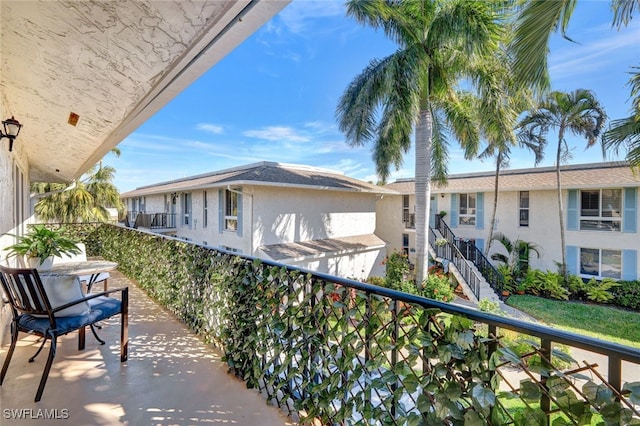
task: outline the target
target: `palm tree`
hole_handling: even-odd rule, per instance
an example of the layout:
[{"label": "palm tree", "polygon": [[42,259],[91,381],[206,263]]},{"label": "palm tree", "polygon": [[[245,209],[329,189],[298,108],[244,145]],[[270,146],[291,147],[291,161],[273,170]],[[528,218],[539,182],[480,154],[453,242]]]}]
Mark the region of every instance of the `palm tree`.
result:
[{"label": "palm tree", "polygon": [[484,77],[479,83],[479,89],[481,102],[480,109],[482,136],[487,142],[487,146],[478,157],[482,159],[495,156],[496,168],[494,183],[494,190],[493,207],[485,252],[487,257],[491,247],[495,227],[499,193],[499,181],[500,169],[508,166],[511,149],[517,145],[521,147],[530,149],[535,155],[536,166],[542,159],[545,144],[540,141],[528,140],[517,138],[514,132],[519,114],[533,106],[531,91],[516,84],[513,75],[510,56],[504,47],[497,52],[496,56],[485,58],[486,62],[482,69]]},{"label": "palm tree", "polygon": [[[47,221],[54,221],[66,223],[98,221],[108,221],[110,217],[108,208],[112,207],[118,210],[119,215],[123,214],[124,208],[117,189],[112,183],[116,170],[111,166],[102,167],[102,159],[98,164],[70,185],[54,183],[35,183],[30,187],[33,194],[48,194],[37,202],[34,209],[40,220]],[[120,152],[118,148],[111,150],[115,155],[119,156]]]},{"label": "palm tree", "polygon": [[540,257],[540,252],[538,246],[533,243],[518,239],[511,241],[504,233],[497,232],[492,238],[503,246],[507,254],[499,253],[495,253],[490,257],[494,260],[504,263],[508,268],[514,279],[522,278],[528,270],[532,252],[535,253],[536,257]]},{"label": "palm tree", "polygon": [[565,240],[560,165],[569,154],[569,149],[565,136],[567,132],[587,138],[587,147],[593,146],[597,141],[607,119],[606,113],[592,92],[584,89],[579,89],[569,93],[555,91],[548,94],[541,102],[535,110],[529,112],[523,117],[518,126],[520,132],[519,136],[525,140],[536,141],[545,140],[548,132],[553,128],[558,128],[558,138],[556,156],[556,183],[562,254],[561,272],[566,277],[567,273],[566,266]]},{"label": "palm tree", "polygon": [[[545,92],[550,88],[547,64],[547,58],[549,50],[549,40],[552,34],[559,31],[566,40],[573,41],[567,34],[568,25],[578,0],[555,0],[551,1],[525,0],[516,21],[516,33],[511,47],[515,60],[514,64],[515,80],[521,84],[533,82],[537,93]],[[619,27],[626,25],[631,20],[634,10],[640,10],[640,0],[612,0],[611,3],[614,14],[613,25]]]},{"label": "palm tree", "polygon": [[354,147],[374,141],[373,156],[378,174],[382,180],[387,180],[392,165],[399,168],[411,144],[410,137],[415,125],[416,253],[416,282],[419,287],[427,276],[427,222],[430,206],[430,189],[432,174],[441,181],[446,175],[446,130],[451,130],[471,158],[477,151],[479,137],[469,96],[460,94],[455,88],[462,78],[473,77],[479,58],[494,51],[497,47],[501,31],[499,16],[492,2],[460,0],[440,1],[351,0],[347,4],[347,13],[361,23],[383,29],[386,35],[398,43],[398,50],[382,60],[373,60],[366,69],[352,81],[340,99],[337,109],[338,126],[345,134],[348,143]]},{"label": "palm tree", "polygon": [[604,149],[612,149],[617,153],[620,147],[624,145],[627,149],[626,159],[633,168],[640,169],[640,67],[635,67],[636,70],[632,75],[629,82],[632,88],[631,93],[632,99],[632,114],[628,117],[612,121],[610,129],[605,132],[603,136],[603,145]]}]

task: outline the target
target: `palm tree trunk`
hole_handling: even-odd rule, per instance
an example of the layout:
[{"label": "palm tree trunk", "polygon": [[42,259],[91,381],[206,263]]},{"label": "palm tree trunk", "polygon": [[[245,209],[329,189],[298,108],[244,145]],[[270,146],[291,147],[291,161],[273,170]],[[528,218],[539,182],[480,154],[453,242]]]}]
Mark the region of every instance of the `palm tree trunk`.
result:
[{"label": "palm tree trunk", "polygon": [[566,282],[567,274],[567,269],[565,248],[566,246],[565,240],[564,219],[564,215],[562,199],[562,189],[561,181],[560,164],[562,147],[562,143],[564,135],[564,126],[561,124],[559,131],[559,136],[557,152],[556,163],[557,196],[558,201],[561,247],[561,255],[562,257],[561,272]]},{"label": "palm tree trunk", "polygon": [[490,224],[490,228],[484,255],[488,258],[493,236],[495,225],[498,202],[499,179],[500,167],[502,160],[502,151],[498,149],[498,153],[496,161],[496,171],[494,181],[494,192],[493,209]]},{"label": "palm tree trunk", "polygon": [[416,127],[415,138],[415,153],[416,157],[415,170],[416,223],[416,286],[421,289],[424,281],[428,276],[428,221],[430,210],[430,194],[432,136],[433,126],[431,113],[428,107],[420,111]]}]

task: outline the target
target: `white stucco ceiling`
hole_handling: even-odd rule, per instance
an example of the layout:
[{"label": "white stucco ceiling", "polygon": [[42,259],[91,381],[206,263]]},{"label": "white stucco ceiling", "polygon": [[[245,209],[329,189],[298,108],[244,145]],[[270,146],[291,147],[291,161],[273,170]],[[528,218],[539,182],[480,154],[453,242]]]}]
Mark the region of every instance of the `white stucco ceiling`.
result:
[{"label": "white stucco ceiling", "polygon": [[[4,119],[12,115],[24,125],[15,143],[27,151],[31,181],[68,182],[78,177],[187,86],[283,8],[290,0],[233,1],[211,0],[207,1],[131,0],[12,1],[2,0],[0,4],[0,40],[1,44],[0,83]],[[79,115],[77,127],[67,123],[71,112]],[[8,144],[4,138],[2,149]]]}]

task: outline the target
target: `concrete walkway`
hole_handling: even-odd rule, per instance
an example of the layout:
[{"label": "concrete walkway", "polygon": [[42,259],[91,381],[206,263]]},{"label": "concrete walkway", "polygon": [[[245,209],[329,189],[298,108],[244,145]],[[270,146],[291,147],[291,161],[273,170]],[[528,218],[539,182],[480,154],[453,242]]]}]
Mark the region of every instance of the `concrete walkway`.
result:
[{"label": "concrete walkway", "polygon": [[[33,402],[49,348],[48,344],[33,364],[26,361],[39,346],[32,337],[22,338],[14,354],[4,383],[0,389],[0,422],[1,426],[58,424],[81,425],[187,425],[219,423],[251,426],[290,425],[295,423],[275,407],[269,406],[255,390],[247,389],[244,382],[227,373],[226,364],[221,361],[221,354],[202,342],[187,327],[157,305],[119,272],[114,271],[109,283],[110,288],[129,285],[130,291],[129,336],[129,360],[123,364],[119,362],[119,317],[106,322],[99,335],[108,343],[101,347],[88,331],[85,351],[77,351],[77,332],[60,338],[57,353],[41,402]],[[8,347],[5,343],[0,354],[0,361],[4,361]],[[55,416],[60,420],[45,420],[44,415]]]}]

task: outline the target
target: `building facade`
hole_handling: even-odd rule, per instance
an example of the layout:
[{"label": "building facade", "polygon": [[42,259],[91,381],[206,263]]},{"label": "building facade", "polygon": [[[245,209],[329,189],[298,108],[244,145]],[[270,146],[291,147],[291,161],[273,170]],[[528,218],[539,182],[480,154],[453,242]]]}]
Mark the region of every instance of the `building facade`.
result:
[{"label": "building facade", "polygon": [[[640,177],[634,175],[625,161],[565,166],[561,167],[562,204],[566,243],[566,259],[569,272],[587,278],[610,278],[630,280],[638,279],[640,240],[638,232],[638,192]],[[518,239],[533,243],[539,247],[540,257],[532,256],[531,263],[533,268],[556,271],[562,259],[559,214],[556,186],[556,175],[554,166],[529,169],[505,170],[500,174],[498,202],[494,231],[503,233],[512,241]],[[431,207],[431,223],[433,227],[435,213],[445,213],[444,220],[458,238],[471,240],[483,251],[488,242],[494,202],[495,173],[486,173],[451,175],[446,186],[432,188]],[[415,246],[415,228],[412,219],[415,207],[414,186],[412,179],[388,184],[386,188],[396,190],[400,195],[386,197],[379,205],[378,234],[391,244],[388,250],[403,250],[411,255]],[[502,249],[500,243],[492,242],[489,255]]]},{"label": "building facade", "polygon": [[262,162],[244,166],[143,187],[121,195],[130,212],[151,217],[162,215],[175,219],[175,227],[162,229],[158,231],[196,243],[344,277],[362,279],[383,273],[382,261],[386,254],[386,242],[376,235],[376,202],[393,191],[347,177],[337,172],[305,166]]}]

